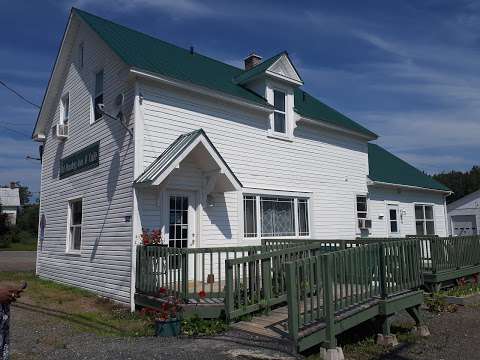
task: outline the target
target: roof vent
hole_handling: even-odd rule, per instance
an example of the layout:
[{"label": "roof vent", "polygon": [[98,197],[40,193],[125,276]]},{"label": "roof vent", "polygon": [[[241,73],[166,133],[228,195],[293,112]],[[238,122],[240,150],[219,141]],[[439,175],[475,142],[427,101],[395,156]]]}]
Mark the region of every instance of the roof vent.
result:
[{"label": "roof vent", "polygon": [[249,70],[254,67],[261,63],[262,57],[252,52],[251,54],[247,56],[244,60],[245,68],[245,70]]}]

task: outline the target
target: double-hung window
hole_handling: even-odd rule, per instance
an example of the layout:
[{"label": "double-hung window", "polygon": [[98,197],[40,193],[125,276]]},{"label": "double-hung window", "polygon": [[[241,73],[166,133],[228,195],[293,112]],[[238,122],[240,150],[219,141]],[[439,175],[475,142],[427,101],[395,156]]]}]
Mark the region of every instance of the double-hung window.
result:
[{"label": "double-hung window", "polygon": [[367,197],[366,195],[357,195],[356,198],[357,220],[364,219],[368,218],[367,217],[368,212]]},{"label": "double-hung window", "polygon": [[415,207],[416,232],[417,235],[435,235],[435,229],[433,209],[433,205],[416,204]]},{"label": "double-hung window", "polygon": [[67,252],[80,252],[81,248],[82,236],[82,215],[83,211],[82,206],[82,199],[69,200],[68,219],[68,223],[67,246]]},{"label": "double-hung window", "polygon": [[308,199],[282,196],[245,195],[243,199],[244,203],[244,237],[251,237],[285,237],[310,236],[309,226],[310,227]]},{"label": "double-hung window", "polygon": [[286,121],[286,94],[283,92],[278,90],[274,90],[274,117],[273,130],[277,133],[286,134],[287,130]]},{"label": "double-hung window", "polygon": [[94,121],[95,121],[99,120],[102,116],[103,115],[99,108],[99,104],[103,104],[104,100],[103,99],[104,77],[104,72],[105,71],[101,70],[95,74],[95,89],[93,105],[94,105]]},{"label": "double-hung window", "polygon": [[257,237],[257,219],[256,200],[256,196],[244,196],[243,203],[244,201],[244,237]]},{"label": "double-hung window", "polygon": [[62,97],[61,102],[60,120],[60,124],[69,126],[68,125],[69,119],[69,115],[70,111],[69,108],[70,104],[69,97],[69,92]]}]

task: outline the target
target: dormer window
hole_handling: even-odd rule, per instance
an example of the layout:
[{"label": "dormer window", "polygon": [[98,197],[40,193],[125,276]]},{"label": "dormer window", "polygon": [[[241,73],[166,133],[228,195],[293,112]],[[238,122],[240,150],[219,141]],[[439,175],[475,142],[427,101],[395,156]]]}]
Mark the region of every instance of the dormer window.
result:
[{"label": "dormer window", "polygon": [[274,90],[274,119],[273,130],[277,133],[286,134],[286,112],[285,108],[286,98],[286,94],[283,92],[278,90]]}]

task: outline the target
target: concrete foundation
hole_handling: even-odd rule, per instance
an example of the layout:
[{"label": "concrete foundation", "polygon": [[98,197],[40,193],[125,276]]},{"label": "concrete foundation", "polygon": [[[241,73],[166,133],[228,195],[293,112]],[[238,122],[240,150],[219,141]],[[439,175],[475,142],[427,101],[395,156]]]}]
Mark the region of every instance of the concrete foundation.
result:
[{"label": "concrete foundation", "polygon": [[396,336],[394,335],[388,335],[378,334],[376,343],[379,345],[388,346],[394,347],[398,345],[398,341]]},{"label": "concrete foundation", "polygon": [[322,347],[321,349],[320,347],[320,359],[325,360],[345,360],[345,359],[342,348],[341,347],[337,347],[333,349],[327,349]]},{"label": "concrete foundation", "polygon": [[418,336],[422,337],[426,337],[430,336],[430,332],[427,326],[425,325],[421,325],[417,327],[415,327],[412,329],[412,333]]}]

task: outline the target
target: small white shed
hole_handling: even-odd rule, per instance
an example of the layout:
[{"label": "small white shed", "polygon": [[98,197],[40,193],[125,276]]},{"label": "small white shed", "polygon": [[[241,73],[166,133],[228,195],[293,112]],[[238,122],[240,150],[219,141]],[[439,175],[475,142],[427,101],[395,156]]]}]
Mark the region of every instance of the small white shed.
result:
[{"label": "small white shed", "polygon": [[447,206],[449,220],[450,234],[456,236],[480,235],[480,231],[479,227],[480,223],[480,189],[452,203]]},{"label": "small white shed", "polygon": [[0,188],[0,201],[1,213],[4,213],[8,215],[8,220],[10,224],[15,225],[16,223],[17,212],[20,206],[20,202],[19,189],[17,188]]}]

